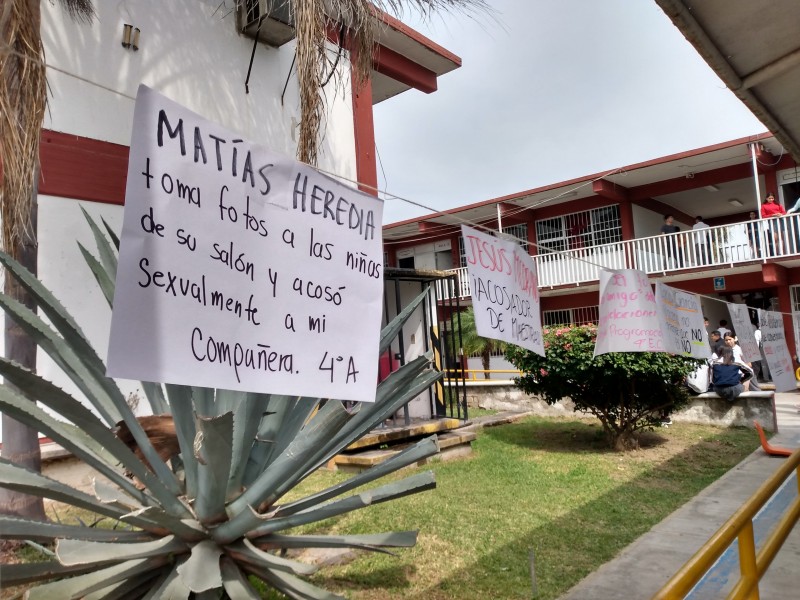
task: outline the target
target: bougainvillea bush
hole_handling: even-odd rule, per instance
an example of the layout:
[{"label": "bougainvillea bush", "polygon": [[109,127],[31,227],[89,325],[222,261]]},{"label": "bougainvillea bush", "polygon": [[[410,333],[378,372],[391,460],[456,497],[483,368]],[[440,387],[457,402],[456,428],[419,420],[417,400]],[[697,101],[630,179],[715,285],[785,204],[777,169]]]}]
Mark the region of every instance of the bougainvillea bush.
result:
[{"label": "bougainvillea bush", "polygon": [[611,353],[593,357],[597,328],[593,325],[544,328],[545,357],[516,346],[508,346],[506,358],[524,373],[515,380],[517,387],[530,394],[539,396],[551,405],[567,397],[573,401],[575,410],[590,413],[601,421],[611,446],[618,451],[638,447],[637,433],[658,424],[664,416],[685,406],[689,399],[684,383],[686,376],[696,368],[698,360],[662,353],[641,352]]}]

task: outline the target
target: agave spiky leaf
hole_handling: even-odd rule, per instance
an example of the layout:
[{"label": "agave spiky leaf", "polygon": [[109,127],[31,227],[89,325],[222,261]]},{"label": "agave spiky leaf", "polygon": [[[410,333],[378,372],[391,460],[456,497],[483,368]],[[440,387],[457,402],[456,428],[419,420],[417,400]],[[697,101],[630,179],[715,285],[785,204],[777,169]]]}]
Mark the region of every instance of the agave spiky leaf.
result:
[{"label": "agave spiky leaf", "polygon": [[[20,565],[3,565],[4,584],[47,582],[29,590],[29,598],[154,599],[259,598],[248,577],[254,576],[292,598],[322,599],[339,597],[303,580],[316,569],[278,555],[283,550],[307,547],[351,548],[381,552],[415,545],[417,532],[393,532],[371,535],[287,535],[289,529],[435,487],[433,473],[424,472],[366,490],[364,486],[438,452],[436,438],[425,439],[377,466],[318,493],[280,505],[283,496],[325,462],[388,417],[438,379],[427,355],[413,360],[378,385],[375,403],[361,403],[348,410],[339,400],[248,393],[154,383],[142,383],[152,410],[173,425],[176,455],[162,458],[115,383],[104,376],[105,367],[71,316],[45,287],[10,258],[0,254],[7,273],[29,288],[49,324],[29,310],[0,295],[0,304],[31,333],[86,396],[89,408],[63,390],[13,362],[0,359],[0,373],[13,387],[0,387],[0,409],[47,434],[106,477],[106,483],[97,479],[93,496],[0,459],[0,486],[66,503],[127,525],[126,530],[105,530],[79,525],[37,523],[20,519],[0,518],[0,538],[56,541],[57,561]],[[89,220],[100,258],[81,250],[111,306],[118,239],[105,221],[104,230]],[[382,331],[381,346],[384,350],[416,308],[427,298],[424,292]],[[120,421],[130,432],[136,451],[112,434],[110,427]],[[35,406],[38,399],[51,413]]]}]

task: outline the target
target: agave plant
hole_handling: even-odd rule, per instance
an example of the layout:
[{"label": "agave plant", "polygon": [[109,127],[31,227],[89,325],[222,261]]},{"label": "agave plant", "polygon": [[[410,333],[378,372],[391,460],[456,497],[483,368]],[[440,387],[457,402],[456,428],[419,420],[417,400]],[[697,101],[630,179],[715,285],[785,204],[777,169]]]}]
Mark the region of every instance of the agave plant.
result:
[{"label": "agave plant", "polygon": [[[418,473],[401,480],[362,490],[383,476],[439,452],[436,437],[424,439],[385,462],[318,493],[291,501],[280,501],[297,484],[438,379],[427,355],[411,362],[379,384],[375,403],[362,403],[348,409],[341,401],[151,383],[141,383],[153,413],[173,423],[179,453],[165,462],[114,381],[106,377],[104,365],[72,317],[50,291],[8,255],[0,254],[5,270],[30,292],[47,321],[6,295],[0,295],[0,304],[76,384],[93,410],[52,383],[7,359],[0,359],[0,373],[7,383],[0,387],[0,410],[52,438],[104,477],[96,479],[92,495],[0,459],[0,486],[62,502],[126,524],[124,528],[109,529],[0,517],[0,538],[55,543],[54,560],[1,566],[3,586],[37,583],[27,592],[29,599],[258,598],[252,576],[296,599],[339,598],[301,578],[314,572],[314,567],[286,557],[285,549],[353,547],[371,551],[414,546],[417,533],[412,531],[336,536],[293,534],[290,529],[435,487],[433,472]],[[80,247],[107,300],[112,304],[119,240],[105,221],[102,228],[86,214],[97,245],[97,256]],[[424,300],[424,292],[382,331],[380,346],[384,351],[416,306]],[[126,444],[113,429],[124,429],[133,444]]]}]

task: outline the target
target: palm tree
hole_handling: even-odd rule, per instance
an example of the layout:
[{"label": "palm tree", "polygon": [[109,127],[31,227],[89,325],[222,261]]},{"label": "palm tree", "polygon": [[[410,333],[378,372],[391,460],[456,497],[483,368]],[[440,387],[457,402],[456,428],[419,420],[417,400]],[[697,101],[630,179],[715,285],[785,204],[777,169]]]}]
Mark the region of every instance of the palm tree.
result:
[{"label": "palm tree", "polygon": [[[8,0],[0,8],[0,154],[2,177],[0,185],[0,215],[2,219],[2,248],[36,274],[38,257],[36,232],[37,186],[39,171],[39,142],[46,102],[45,62],[40,30],[40,0]],[[2,458],[37,471],[42,467],[37,431],[2,414],[3,443]],[[36,344],[6,315],[4,340],[6,357],[32,370],[36,368]],[[0,513],[17,515],[40,519],[45,519],[42,499],[0,488]],[[90,0],[60,0],[62,5],[75,20],[91,21],[94,13]],[[6,294],[32,308],[32,299],[12,278],[7,277],[4,284]]]},{"label": "palm tree", "polygon": [[475,321],[474,308],[470,307],[467,311],[461,313],[460,318],[462,347],[465,355],[479,354],[481,358],[485,379],[490,379],[490,360],[493,353],[501,352],[505,351],[506,343],[501,341],[482,337],[478,335]]}]

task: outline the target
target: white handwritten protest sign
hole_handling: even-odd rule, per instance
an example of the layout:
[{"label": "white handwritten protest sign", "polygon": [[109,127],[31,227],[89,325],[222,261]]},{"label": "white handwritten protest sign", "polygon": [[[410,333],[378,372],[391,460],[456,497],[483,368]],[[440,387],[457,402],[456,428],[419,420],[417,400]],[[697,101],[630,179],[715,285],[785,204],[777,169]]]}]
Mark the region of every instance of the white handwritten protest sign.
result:
[{"label": "white handwritten protest sign", "polygon": [[516,243],[499,239],[466,226],[461,225],[467,262],[477,332],[481,336],[508,342],[525,348],[544,356],[537,277],[534,263],[530,256]]},{"label": "white handwritten protest sign", "polygon": [[795,343],[795,348],[800,352],[800,314],[796,313],[792,313],[793,330]]},{"label": "white handwritten protest sign", "polygon": [[126,192],[126,201],[108,359],[109,376],[249,391],[375,401],[383,284],[381,228],[382,203],[291,159],[272,152],[206,120],[142,85],[136,101]]},{"label": "white handwritten protest sign", "polygon": [[676,289],[657,281],[656,286],[656,302],[659,322],[663,336],[663,350],[678,355],[702,359],[707,359],[710,355],[710,350],[699,298],[694,294]]},{"label": "white handwritten protest sign", "polygon": [[643,352],[664,351],[663,337],[657,314],[656,302],[647,275],[640,270],[627,269],[615,271],[600,270],[600,295],[598,333],[594,352],[594,356],[610,352]]},{"label": "white handwritten protest sign", "polygon": [[746,305],[741,304],[727,303],[727,307],[731,318],[731,324],[736,334],[738,343],[742,350],[743,355],[745,362],[761,361],[761,356],[760,351],[755,336],[755,329],[751,323],[748,308]]},{"label": "white handwritten protest sign", "polygon": [[786,342],[782,314],[777,312],[759,310],[759,321],[761,326],[763,350],[776,391],[780,392],[789,391],[796,389],[796,381],[792,362]]}]

